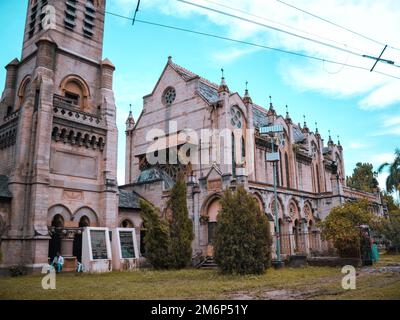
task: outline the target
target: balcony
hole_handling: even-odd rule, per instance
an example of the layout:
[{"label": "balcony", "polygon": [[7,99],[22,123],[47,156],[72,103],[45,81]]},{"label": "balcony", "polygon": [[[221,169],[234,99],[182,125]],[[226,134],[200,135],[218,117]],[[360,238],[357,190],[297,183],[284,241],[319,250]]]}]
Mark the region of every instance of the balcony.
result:
[{"label": "balcony", "polygon": [[66,119],[71,120],[89,125],[98,127],[103,125],[103,121],[101,117],[82,111],[78,109],[79,107],[74,104],[73,105],[73,101],[62,96],[54,95],[53,102],[53,111],[54,115]]}]

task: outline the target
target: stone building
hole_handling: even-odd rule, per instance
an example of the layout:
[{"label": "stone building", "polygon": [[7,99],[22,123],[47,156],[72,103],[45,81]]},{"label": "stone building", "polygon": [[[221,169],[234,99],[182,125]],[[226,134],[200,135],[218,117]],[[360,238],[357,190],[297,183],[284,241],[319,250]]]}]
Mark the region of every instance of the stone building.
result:
[{"label": "stone building", "polygon": [[[272,165],[264,160],[273,147],[280,153],[278,172],[279,222],[281,226],[282,252],[287,255],[299,252],[308,253],[325,249],[315,227],[316,221],[324,218],[332,207],[348,200],[365,197],[374,202],[377,214],[382,211],[379,194],[369,194],[347,188],[345,182],[343,149],[330,138],[326,145],[318,132],[311,132],[306,124],[294,124],[288,114],[284,117],[277,115],[272,104],[266,109],[253,103],[247,90],[243,97],[229,89],[224,79],[217,85],[175,64],[170,58],[152,93],[144,97],[143,113],[135,123],[131,113],[126,124],[126,185],[118,187],[116,178],[117,164],[117,144],[116,110],[113,91],[113,64],[102,56],[105,9],[105,0],[29,0],[21,58],[12,60],[6,67],[6,81],[0,104],[0,228],[1,250],[0,271],[15,265],[22,265],[32,270],[38,270],[59,251],[66,258],[65,270],[73,270],[74,263],[82,254],[82,228],[89,226],[114,227],[135,227],[140,244],[146,231],[140,216],[139,197],[147,199],[167,214],[166,203],[178,172],[185,172],[188,180],[188,209],[193,222],[195,238],[193,245],[194,254],[213,256],[212,240],[218,218],[219,200],[224,189],[242,185],[253,194],[263,212],[273,221],[273,184]],[[263,125],[283,125],[284,131],[279,143],[272,142],[258,133]],[[166,162],[153,163],[150,156],[167,151]],[[179,151],[194,161],[172,161]],[[157,133],[148,141],[149,133]]]},{"label": "stone building", "polygon": [[2,260],[1,267],[6,268],[12,265],[23,265],[32,269],[39,268],[60,249],[66,258],[66,268],[70,257],[80,255],[80,226],[100,226],[115,227],[118,223],[118,188],[116,179],[117,161],[117,142],[116,109],[112,87],[114,67],[110,60],[102,59],[105,1],[93,0],[29,0],[21,59],[14,59],[7,66],[6,82],[0,105],[0,227]]},{"label": "stone building", "polygon": [[[126,190],[133,190],[157,206],[166,215],[166,203],[177,172],[185,171],[188,178],[188,193],[187,197],[190,215],[193,222],[195,238],[192,249],[204,256],[213,256],[212,242],[215,226],[218,220],[219,200],[224,189],[242,185],[253,194],[263,212],[270,217],[272,233],[274,234],[273,165],[265,158],[273,149],[279,153],[279,161],[277,165],[278,205],[282,254],[287,255],[327,250],[329,245],[322,241],[315,225],[318,220],[325,218],[331,208],[347,201],[362,197],[367,198],[373,203],[376,213],[382,213],[380,193],[370,194],[350,189],[346,186],[343,149],[339,142],[334,144],[330,136],[326,144],[318,131],[312,132],[305,123],[301,125],[293,122],[288,112],[285,117],[277,114],[271,102],[267,109],[252,102],[248,89],[243,96],[230,91],[224,78],[217,85],[176,64],[170,57],[152,93],[144,97],[143,111],[136,123],[130,113],[126,125]],[[270,138],[260,135],[259,127],[281,125],[284,131],[279,141],[271,142]],[[190,157],[191,162],[180,161],[170,162],[168,157],[188,146],[195,156]],[[164,148],[167,154],[167,162],[149,162],[149,155],[161,153]],[[204,128],[211,132],[210,143],[204,140]]]}]

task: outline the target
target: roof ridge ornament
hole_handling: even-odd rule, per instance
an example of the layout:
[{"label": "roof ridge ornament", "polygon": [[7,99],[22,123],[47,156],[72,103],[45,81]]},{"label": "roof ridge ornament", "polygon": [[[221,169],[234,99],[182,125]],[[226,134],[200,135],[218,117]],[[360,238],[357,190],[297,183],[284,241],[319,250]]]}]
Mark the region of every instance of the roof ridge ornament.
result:
[{"label": "roof ridge ornament", "polygon": [[249,94],[248,87],[248,81],[246,81],[245,84],[245,93],[243,99],[244,103],[247,104],[251,104],[252,102],[252,100]]},{"label": "roof ridge ornament", "polygon": [[221,68],[222,78],[221,76],[221,81],[218,91],[219,93],[228,92],[229,92],[229,89],[226,83],[224,75],[224,70],[225,69]]}]

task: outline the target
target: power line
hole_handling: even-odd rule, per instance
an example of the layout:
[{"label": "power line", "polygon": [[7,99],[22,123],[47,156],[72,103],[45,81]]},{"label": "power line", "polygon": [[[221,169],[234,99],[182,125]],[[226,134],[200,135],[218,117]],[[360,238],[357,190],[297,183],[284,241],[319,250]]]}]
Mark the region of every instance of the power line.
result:
[{"label": "power line", "polygon": [[184,0],[176,0],[176,1],[190,5],[210,11],[227,16],[247,22],[253,24],[257,25],[283,33],[309,41],[334,49],[342,51],[359,57],[363,57],[363,55],[350,50],[333,45],[317,40],[307,37],[288,31],[272,26],[261,23],[242,17],[229,13],[205,6],[188,1]]},{"label": "power line", "polygon": [[[157,23],[155,22],[136,19],[135,22],[160,27],[168,29],[180,31],[189,33],[199,35],[205,36],[236,43],[248,45],[260,48],[274,51],[314,60],[343,66],[356,69],[369,71],[371,69],[360,66],[344,63],[339,62],[332,60],[313,56],[291,51],[281,49],[263,45],[241,40],[226,37],[209,33],[169,25]],[[132,17],[129,17],[118,14],[112,12],[106,11],[106,13],[113,16],[131,21],[133,21]],[[400,77],[374,70],[375,73],[400,80]]]},{"label": "power line", "polygon": [[[308,15],[337,27],[341,29],[349,32],[365,39],[373,42],[380,45],[385,46],[386,44],[382,42],[360,33],[343,26],[340,25],[334,22],[317,15],[288,3],[281,0],[274,0],[282,4],[292,8]],[[392,46],[388,45],[389,48],[400,51],[400,49]]]},{"label": "power line", "polygon": [[396,65],[394,61],[373,57],[369,55],[356,53],[356,52],[346,49],[333,45],[317,40],[307,37],[299,35],[295,33],[284,30],[279,28],[264,24],[242,17],[225,12],[212,8],[194,3],[189,1],[183,0],[176,0],[176,1],[197,7],[217,13],[234,18],[250,23],[281,32],[306,40],[328,47],[354,55],[363,58],[375,60],[379,62],[383,62],[393,66],[400,67],[399,65]]},{"label": "power line", "polygon": [[350,46],[344,43],[324,37],[320,35],[307,31],[279,22],[257,15],[251,13],[247,11],[220,3],[215,1],[209,0],[202,0],[205,2],[209,3],[228,9],[245,14],[249,16],[263,20],[269,22],[288,28],[296,31],[328,41],[351,48],[360,52],[363,52],[364,50]]}]

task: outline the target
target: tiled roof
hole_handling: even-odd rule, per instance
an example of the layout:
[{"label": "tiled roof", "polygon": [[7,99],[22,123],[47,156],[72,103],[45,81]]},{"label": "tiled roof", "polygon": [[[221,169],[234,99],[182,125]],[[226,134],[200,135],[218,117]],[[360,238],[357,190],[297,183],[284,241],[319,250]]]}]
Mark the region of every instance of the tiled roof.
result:
[{"label": "tiled roof", "polygon": [[139,201],[140,197],[134,192],[127,191],[120,188],[119,193],[119,206],[120,208],[133,209],[140,209],[140,203]]},{"label": "tiled roof", "polygon": [[305,139],[306,138],[302,132],[299,127],[295,126],[293,126],[293,130],[294,138],[295,143],[298,143],[304,141]]},{"label": "tiled roof", "polygon": [[258,108],[253,108],[253,113],[254,123],[255,127],[260,127],[268,125],[268,119],[267,112],[262,110],[262,108],[260,107]]},{"label": "tiled roof", "polygon": [[207,100],[211,105],[219,100],[219,97],[218,90],[203,83],[204,82],[199,82],[199,86],[198,90],[202,97]]},{"label": "tiled roof", "polygon": [[160,169],[156,168],[151,168],[145,170],[141,172],[137,180],[137,183],[149,183],[159,181],[163,181],[165,184],[165,189],[169,189],[173,187],[174,183],[173,179],[164,171]]},{"label": "tiled roof", "polygon": [[7,176],[3,175],[0,175],[0,198],[12,198],[12,195],[10,191],[9,192],[8,184],[9,180]]}]

